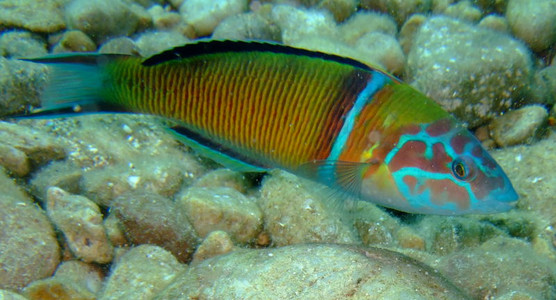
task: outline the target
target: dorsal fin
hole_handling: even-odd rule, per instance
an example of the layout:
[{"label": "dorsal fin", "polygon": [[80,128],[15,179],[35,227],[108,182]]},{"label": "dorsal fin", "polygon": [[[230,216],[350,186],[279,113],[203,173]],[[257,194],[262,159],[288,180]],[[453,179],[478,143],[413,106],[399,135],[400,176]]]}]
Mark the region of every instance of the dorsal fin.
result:
[{"label": "dorsal fin", "polygon": [[292,47],[280,44],[268,42],[252,41],[213,40],[206,40],[180,46],[157,54],[141,62],[145,66],[152,66],[161,63],[177,59],[181,59],[200,55],[235,52],[266,52],[279,53],[303,56],[319,58],[325,60],[335,61],[339,63],[351,65],[357,68],[371,71],[373,69],[365,64],[349,58],[321,52]]}]

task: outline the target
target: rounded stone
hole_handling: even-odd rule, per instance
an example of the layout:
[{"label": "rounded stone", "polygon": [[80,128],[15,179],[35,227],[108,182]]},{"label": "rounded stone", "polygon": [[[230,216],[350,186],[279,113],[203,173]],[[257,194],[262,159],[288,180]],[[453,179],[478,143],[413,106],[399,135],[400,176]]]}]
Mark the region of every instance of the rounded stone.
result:
[{"label": "rounded stone", "polygon": [[195,0],[184,0],[179,10],[185,22],[192,25],[199,36],[205,36],[211,34],[218,24],[227,17],[246,11],[248,6],[247,0],[227,0],[217,1]]},{"label": "rounded stone", "polygon": [[537,105],[530,105],[507,113],[495,119],[490,123],[489,127],[491,131],[491,135],[497,144],[502,147],[510,146],[522,143],[531,143],[540,132],[541,128],[545,124],[548,117],[548,112],[544,107]]},{"label": "rounded stone", "polygon": [[515,36],[523,40],[536,52],[544,50],[553,45],[556,41],[556,0],[537,0],[533,1],[527,0],[509,0],[506,12],[506,17]]}]

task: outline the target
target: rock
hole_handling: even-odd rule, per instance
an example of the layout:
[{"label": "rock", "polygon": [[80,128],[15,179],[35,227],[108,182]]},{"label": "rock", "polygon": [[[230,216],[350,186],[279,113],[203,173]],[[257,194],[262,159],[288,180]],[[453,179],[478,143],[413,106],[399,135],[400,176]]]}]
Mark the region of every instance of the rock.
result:
[{"label": "rock", "polygon": [[400,30],[399,37],[399,42],[405,54],[408,54],[412,48],[415,37],[423,23],[427,20],[427,17],[421,14],[415,14],[408,18],[408,19],[403,25]]},{"label": "rock", "polygon": [[556,1],[552,0],[539,0],[535,1],[521,0],[509,0],[506,12],[506,17],[514,35],[519,38],[525,41],[534,51],[539,52],[553,46],[556,41]]},{"label": "rock", "polygon": [[243,13],[241,14],[233,15],[226,18],[215,28],[212,35],[212,39],[248,40],[279,41],[281,41],[280,29],[259,14],[251,13]]},{"label": "rock", "polygon": [[2,93],[0,93],[0,116],[6,116],[12,114],[20,113],[32,106],[36,107],[40,105],[40,99],[39,97],[40,91],[46,82],[46,73],[47,67],[43,65],[27,62],[15,60],[11,60],[0,57],[0,86],[2,86]]},{"label": "rock", "polygon": [[425,239],[428,252],[440,256],[442,256],[469,248],[477,247],[489,240],[498,236],[505,235],[500,229],[489,223],[471,219],[464,217],[453,217],[447,218],[439,216],[426,216],[415,226],[415,230],[423,235]]},{"label": "rock", "polygon": [[482,299],[486,297],[497,297],[509,293],[524,293],[532,295],[532,299],[554,299],[556,295],[554,288],[554,282],[556,282],[556,263],[538,255],[532,249],[528,244],[520,240],[501,237],[497,237],[486,242],[479,247],[468,249],[440,258],[434,266],[454,282],[470,293],[474,299]]},{"label": "rock", "polygon": [[135,193],[126,193],[115,200],[111,209],[118,217],[123,226],[125,235],[129,241],[135,244],[153,244],[162,247],[173,254],[176,258],[182,262],[189,261],[194,250],[198,244],[198,238],[184,213],[178,207],[173,201],[160,195],[142,191],[138,191]]},{"label": "rock", "polygon": [[425,13],[429,11],[432,7],[432,0],[408,0],[404,1],[394,0],[360,0],[360,6],[367,9],[372,10],[377,10],[392,15],[398,24],[403,24],[407,18],[413,14],[420,13]]},{"label": "rock", "polygon": [[510,31],[509,25],[506,18],[500,16],[494,15],[489,15],[485,17],[479,22],[478,26],[498,31],[505,33],[509,33]]},{"label": "rock", "polygon": [[176,197],[176,202],[184,211],[191,222],[197,233],[200,237],[206,237],[210,232],[219,230],[227,232],[237,243],[249,243],[254,241],[262,228],[262,213],[255,201],[246,197],[237,191],[227,187],[202,188],[196,187],[191,187],[186,189]]},{"label": "rock", "polygon": [[181,265],[171,253],[159,247],[152,245],[141,245],[133,248],[123,255],[117,264],[113,265],[109,276],[99,299],[105,300],[112,299],[152,299],[156,294],[167,286],[178,273],[184,270],[185,266]]},{"label": "rock", "polygon": [[258,203],[263,213],[265,230],[269,233],[273,244],[277,246],[282,246],[301,243],[340,243],[351,244],[359,242],[357,237],[352,228],[342,221],[342,204],[330,202],[342,200],[332,199],[331,195],[333,191],[328,190],[328,198],[322,191],[323,186],[299,178],[291,174],[281,171],[271,171],[271,176],[267,176],[263,182]]},{"label": "rock", "polygon": [[47,134],[43,131],[33,129],[23,126],[5,122],[0,122],[0,151],[4,152],[0,154],[0,163],[8,170],[18,176],[25,176],[33,169],[51,160],[65,158],[65,150],[57,143],[55,139]]},{"label": "rock", "polygon": [[59,41],[54,47],[52,51],[53,53],[76,52],[93,52],[97,48],[95,44],[86,34],[81,31],[77,30],[71,30],[64,33]]},{"label": "rock", "polygon": [[362,36],[355,44],[355,50],[365,53],[366,61],[376,62],[375,65],[382,66],[389,72],[398,75],[403,73],[405,62],[405,56],[400,45],[394,37],[380,32],[371,32]]},{"label": "rock", "polygon": [[522,143],[529,143],[533,142],[535,138],[539,136],[548,118],[548,113],[544,107],[537,105],[530,105],[507,113],[495,119],[490,123],[489,127],[491,135],[497,144],[502,147],[510,146]]},{"label": "rock", "polygon": [[0,209],[0,261],[2,266],[0,270],[0,289],[9,289],[14,290],[21,289],[31,282],[51,275],[60,261],[60,249],[56,239],[54,231],[43,211],[38,207],[17,187],[13,181],[2,172],[0,172]]},{"label": "rock", "polygon": [[547,105],[552,105],[556,103],[556,64],[552,65],[544,68],[537,71],[535,74],[532,86],[531,87],[533,95],[533,99],[530,101],[534,104],[537,103],[541,103]]},{"label": "rock", "polygon": [[353,299],[468,299],[460,291],[432,269],[400,254],[376,248],[361,248],[337,245],[304,244],[272,249],[253,250],[249,249],[239,249],[230,253],[207,259],[179,274],[169,286],[159,294],[157,299],[193,298],[236,299],[260,298],[269,299],[342,299],[347,297]]},{"label": "rock", "polygon": [[359,0],[321,0],[315,7],[320,8],[326,9],[333,14],[334,18],[337,22],[342,22],[350,16],[357,11],[357,7],[359,3]]},{"label": "rock", "polygon": [[207,235],[207,236],[199,246],[193,255],[193,259],[192,264],[195,264],[206,259],[220,255],[228,253],[232,251],[234,246],[233,242],[230,236],[226,232],[222,231],[213,231]]},{"label": "rock", "polygon": [[75,284],[74,282],[54,277],[38,280],[33,282],[24,289],[24,294],[28,300],[60,299],[70,299],[91,300],[95,300],[96,296],[82,287]]},{"label": "rock", "polygon": [[56,226],[64,235],[70,249],[75,256],[85,262],[108,263],[112,260],[113,254],[113,247],[110,243],[107,236],[102,222],[103,217],[98,206],[93,202],[82,196],[76,195],[72,195],[57,187],[52,187],[47,190],[46,207],[48,216]]},{"label": "rock", "polygon": [[11,28],[15,27],[22,28],[35,32],[46,33],[51,33],[65,29],[65,24],[63,16],[63,9],[66,4],[70,2],[69,0],[46,0],[42,1],[28,0],[6,0],[0,2],[0,27]]},{"label": "rock", "polygon": [[528,50],[518,42],[501,33],[470,25],[461,21],[444,17],[432,17],[421,26],[415,38],[414,43],[408,55],[407,70],[409,83],[414,80],[413,85],[439,103],[447,110],[453,113],[461,120],[468,123],[472,127],[478,126],[508,109],[528,88],[531,69],[531,62]]},{"label": "rock", "polygon": [[481,10],[477,7],[472,4],[470,0],[464,0],[453,4],[449,5],[444,12],[445,15],[451,17],[471,22],[477,22],[481,18],[482,14]]},{"label": "rock", "polygon": [[136,46],[134,41],[127,37],[118,37],[109,40],[102,45],[99,50],[99,53],[120,54],[139,55],[139,48]]},{"label": "rock", "polygon": [[46,193],[49,187],[55,186],[73,194],[81,194],[80,182],[82,178],[83,171],[77,166],[66,160],[62,161],[54,161],[34,173],[32,178],[30,181],[31,191],[38,200],[44,203],[46,199]]},{"label": "rock", "polygon": [[247,0],[230,0],[214,1],[208,2],[204,0],[184,0],[179,9],[182,16],[186,23],[192,25],[199,36],[205,36],[210,35],[219,23],[227,17],[241,13],[247,10],[248,3]]},{"label": "rock", "polygon": [[39,37],[28,32],[24,31],[17,31],[6,31],[0,35],[0,53],[7,57],[34,58],[43,56],[47,54],[46,45],[44,41]]},{"label": "rock", "polygon": [[241,193],[245,193],[248,187],[248,183],[246,177],[241,173],[224,168],[213,170],[208,172],[201,177],[195,182],[194,182],[193,186],[198,187],[214,188],[215,187],[226,187],[234,189]]},{"label": "rock", "polygon": [[169,30],[174,28],[183,21],[179,13],[168,10],[159,5],[152,5],[148,10],[149,15],[151,16],[154,28],[158,30]]},{"label": "rock", "polygon": [[394,37],[397,33],[397,25],[393,19],[388,15],[375,12],[361,11],[355,14],[338,26],[338,28],[340,35],[345,42],[349,44],[353,44],[364,35],[371,32],[380,32]]},{"label": "rock", "polygon": [[64,261],[59,265],[54,276],[56,278],[64,278],[65,280],[72,281],[77,285],[82,287],[94,294],[97,295],[103,285],[104,275],[103,271],[99,266],[82,262],[77,260]]},{"label": "rock", "polygon": [[270,13],[270,20],[280,28],[282,35],[281,39],[284,44],[289,45],[294,45],[295,43],[302,42],[308,37],[318,36],[319,37],[330,37],[335,38],[338,36],[336,24],[332,15],[327,11],[297,8],[290,5],[274,5]]},{"label": "rock", "polygon": [[124,231],[125,229],[119,218],[114,213],[110,213],[104,220],[104,226],[106,230],[106,233],[112,245],[116,247],[122,247],[126,246],[130,243],[127,239]]},{"label": "rock", "polygon": [[7,290],[0,289],[0,299],[7,300],[28,300],[27,298],[21,295],[11,291]]},{"label": "rock", "polygon": [[74,0],[66,8],[65,14],[68,26],[68,28],[82,31],[98,43],[105,41],[110,37],[133,34],[138,30],[145,27],[151,22],[150,17],[146,11],[138,5],[134,4],[128,4],[121,0]]},{"label": "rock", "polygon": [[358,232],[363,244],[367,246],[392,247],[397,246],[397,240],[396,239],[397,233],[402,227],[397,219],[391,216],[375,205],[371,203],[361,201],[356,203],[356,209],[353,213],[355,222],[354,227]]},{"label": "rock", "polygon": [[182,46],[190,41],[179,32],[171,31],[161,31],[159,32],[150,32],[141,34],[135,41],[135,45],[139,48],[139,52],[142,57],[148,57],[173,48],[178,46]]}]

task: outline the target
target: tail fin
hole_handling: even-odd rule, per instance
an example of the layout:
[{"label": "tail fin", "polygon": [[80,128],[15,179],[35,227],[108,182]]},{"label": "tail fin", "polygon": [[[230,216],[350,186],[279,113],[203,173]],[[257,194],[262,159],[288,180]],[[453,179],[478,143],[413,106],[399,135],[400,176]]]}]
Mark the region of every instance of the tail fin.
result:
[{"label": "tail fin", "polygon": [[86,53],[81,54],[59,54],[33,59],[23,59],[25,60],[38,63],[44,63],[49,65],[49,78],[46,86],[41,96],[41,108],[37,109],[32,112],[34,114],[51,111],[61,110],[78,106],[89,106],[103,102],[103,85],[105,73],[103,71],[104,64],[109,61],[121,56],[121,55]]}]

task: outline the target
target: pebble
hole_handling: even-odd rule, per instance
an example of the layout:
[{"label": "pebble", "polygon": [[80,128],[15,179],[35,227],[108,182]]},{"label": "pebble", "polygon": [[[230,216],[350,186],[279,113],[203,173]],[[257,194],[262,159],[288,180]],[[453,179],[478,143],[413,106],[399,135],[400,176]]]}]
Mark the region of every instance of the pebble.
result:
[{"label": "pebble", "polygon": [[239,243],[250,243],[254,241],[262,229],[262,214],[256,202],[252,199],[248,198],[236,190],[228,187],[214,187],[210,188],[196,187],[190,187],[181,192],[176,198],[176,203],[183,209],[198,235],[203,238],[207,236],[211,232],[219,230],[227,232],[231,236],[233,240]]},{"label": "pebble", "polygon": [[111,37],[126,35],[130,35],[141,29],[146,27],[151,21],[150,16],[145,9],[136,4],[128,4],[122,0],[76,0],[69,3],[65,12],[68,28],[80,30],[86,34],[99,44]]},{"label": "pebble", "polygon": [[122,256],[116,264],[112,265],[111,270],[99,299],[101,300],[116,299],[153,299],[156,294],[167,286],[177,274],[184,270],[185,266],[180,264],[172,254],[164,249],[154,245],[141,245],[131,249]]},{"label": "pebble", "polygon": [[334,191],[324,190],[322,186],[315,183],[304,180],[286,172],[277,170],[272,172],[264,179],[260,192],[260,196],[257,201],[263,213],[265,230],[270,234],[273,245],[278,247],[288,245],[302,243],[339,243],[350,244],[359,243],[357,236],[350,225],[343,221],[342,204],[334,201],[342,201],[332,197]]},{"label": "pebble", "polygon": [[412,85],[438,102],[447,110],[471,127],[477,127],[505,111],[528,89],[532,63],[528,49],[517,41],[502,33],[475,26],[459,20],[441,16],[429,18],[420,28],[414,39],[407,61],[408,82],[413,81]]},{"label": "pebble", "polygon": [[359,0],[321,0],[315,7],[318,9],[325,9],[329,11],[333,14],[334,18],[337,22],[342,22],[356,12],[359,4]]},{"label": "pebble", "polygon": [[272,249],[239,249],[227,254],[207,259],[191,267],[186,271],[176,276],[175,280],[163,291],[159,294],[157,299],[172,299],[183,298],[204,299],[208,298],[219,299],[340,299],[346,298],[357,299],[467,299],[467,297],[435,271],[401,254],[377,248],[359,248],[351,246],[311,244],[302,244]]},{"label": "pebble", "polygon": [[397,33],[397,25],[392,17],[388,15],[375,12],[361,11],[355,14],[338,26],[339,33],[344,41],[349,44],[353,44],[364,35],[371,32],[380,32],[394,37]]},{"label": "pebble", "polygon": [[147,10],[152,19],[153,25],[155,29],[160,30],[170,30],[178,26],[182,21],[181,15],[178,13],[164,8],[160,5],[153,5]]},{"label": "pebble", "polygon": [[278,41],[281,41],[281,36],[280,29],[275,25],[271,23],[268,19],[263,17],[259,14],[251,13],[244,13],[230,16],[217,25],[212,35],[212,39],[246,40]]},{"label": "pebble", "polygon": [[119,37],[110,39],[103,44],[100,48],[98,52],[101,53],[116,54],[139,55],[139,49],[133,40],[128,37]]},{"label": "pebble", "polygon": [[14,174],[21,177],[27,175],[33,169],[42,165],[51,160],[64,158],[66,154],[63,148],[57,143],[56,139],[48,135],[44,131],[29,128],[25,126],[4,122],[0,122],[0,164]]},{"label": "pebble", "polygon": [[273,6],[270,15],[271,21],[279,27],[281,31],[281,39],[284,44],[289,45],[293,45],[298,42],[302,42],[309,37],[315,36],[322,37],[331,37],[335,38],[338,36],[337,27],[333,17],[327,10],[319,10],[299,8],[289,5],[281,4]]},{"label": "pebble", "polygon": [[116,214],[122,225],[127,239],[134,244],[150,244],[157,245],[165,249],[171,253],[181,262],[188,262],[199,242],[197,235],[193,227],[179,206],[169,199],[159,195],[143,191],[137,191],[134,193],[127,193],[115,199],[110,211]]},{"label": "pebble", "polygon": [[418,32],[420,28],[427,19],[426,15],[419,14],[415,14],[408,18],[408,19],[403,25],[400,30],[399,37],[398,37],[401,48],[402,47],[404,54],[408,54],[412,48],[415,37]]},{"label": "pebble", "polygon": [[536,103],[541,103],[549,106],[556,103],[556,65],[551,65],[546,67],[539,70],[535,73],[533,83],[531,87],[533,96],[531,102]]},{"label": "pebble", "polygon": [[542,132],[543,126],[545,125],[548,118],[548,112],[544,107],[537,105],[530,105],[507,113],[493,120],[489,125],[490,133],[495,142],[500,146],[503,147],[511,146],[523,143],[532,143]]},{"label": "pebble", "polygon": [[40,169],[34,173],[30,181],[31,193],[40,201],[44,203],[46,199],[46,193],[49,187],[55,186],[73,194],[79,194],[81,191],[80,182],[82,178],[83,171],[78,167],[66,160],[60,161],[53,161]]},{"label": "pebble", "polygon": [[222,168],[214,170],[208,172],[201,177],[195,182],[194,181],[193,186],[198,187],[212,188],[217,187],[227,187],[235,190],[241,193],[245,193],[248,187],[248,183],[246,178],[244,174],[225,168]]},{"label": "pebble", "polygon": [[471,248],[448,255],[437,260],[434,266],[469,293],[475,299],[483,299],[487,297],[495,298],[510,293],[523,293],[531,295],[531,299],[556,299],[556,293],[553,286],[556,281],[556,263],[535,253],[527,243],[521,240],[504,237],[496,237],[486,242],[479,247]]},{"label": "pebble", "polygon": [[30,107],[38,107],[40,103],[39,95],[42,88],[46,82],[46,76],[47,66],[18,60],[12,60],[0,57],[0,86],[2,86],[2,93],[0,93],[0,116],[6,116],[18,113],[22,113]]},{"label": "pebble", "polygon": [[175,31],[161,31],[157,32],[147,32],[140,35],[135,41],[135,45],[138,47],[140,55],[143,57],[148,57],[173,48],[175,47],[182,46],[190,41],[190,40],[180,33]]},{"label": "pebble", "polygon": [[66,4],[70,2],[69,0],[47,0],[43,1],[27,0],[5,0],[0,2],[0,28],[23,28],[34,32],[43,33],[53,33],[65,29],[66,26],[63,15],[63,9]]},{"label": "pebble", "polygon": [[478,26],[490,29],[509,34],[510,30],[508,22],[506,18],[501,16],[493,15],[487,15],[489,16],[485,16],[479,23]]},{"label": "pebble", "polygon": [[228,233],[221,231],[211,231],[199,246],[193,255],[192,265],[193,265],[209,258],[228,253],[232,251],[234,247],[233,241]]},{"label": "pebble", "polygon": [[106,234],[103,224],[103,217],[98,206],[93,202],[83,196],[70,194],[63,190],[57,187],[52,187],[47,190],[46,205],[47,214],[50,219],[64,235],[71,251],[75,256],[85,262],[108,263],[112,260],[113,254],[113,247],[110,243]]},{"label": "pebble", "polygon": [[27,298],[15,292],[8,290],[0,289],[0,299],[7,300],[28,300]]},{"label": "pebble", "polygon": [[430,11],[432,7],[433,0],[407,0],[403,1],[395,0],[361,0],[359,5],[363,8],[371,10],[377,10],[392,15],[398,24],[403,24],[409,16],[418,13],[426,13]]},{"label": "pebble", "polygon": [[395,37],[379,32],[368,32],[355,42],[355,50],[365,54],[366,60],[369,61],[375,62],[375,65],[382,66],[389,72],[395,75],[399,75],[403,73],[406,59],[402,49]]},{"label": "pebble", "polygon": [[72,30],[64,32],[59,41],[52,50],[52,53],[77,52],[91,52],[96,51],[97,47],[93,41],[83,32],[78,30]]},{"label": "pebble", "polygon": [[480,20],[482,13],[480,9],[474,5],[471,1],[467,0],[463,0],[453,4],[449,5],[444,12],[444,15],[474,23]]},{"label": "pebble", "polygon": [[205,36],[210,35],[219,23],[227,17],[247,11],[248,4],[248,0],[230,0],[212,1],[208,2],[204,0],[184,0],[179,9],[182,16],[186,23],[191,24],[199,36]]},{"label": "pebble", "polygon": [[527,43],[531,49],[537,52],[542,51],[552,46],[556,43],[556,0],[538,0],[534,1],[524,0],[509,0],[506,12],[506,17],[514,35]]},{"label": "pebble", "polygon": [[15,30],[11,31],[6,31],[0,35],[0,54],[6,57],[34,58],[43,56],[47,54],[46,44],[41,38],[27,31],[22,31]]},{"label": "pebble", "polygon": [[0,188],[2,192],[0,196],[0,261],[2,266],[0,270],[0,289],[20,290],[33,281],[50,276],[54,271],[60,260],[60,249],[54,231],[43,210],[36,206],[28,196],[23,193],[13,180],[7,177],[4,173],[0,171]]},{"label": "pebble", "polygon": [[95,264],[91,264],[76,260],[69,260],[61,263],[56,270],[54,277],[57,278],[63,278],[69,281],[73,281],[77,285],[82,287],[95,295],[101,290],[104,280],[104,273],[101,267]]},{"label": "pebble", "polygon": [[106,233],[111,243],[115,247],[123,247],[128,246],[129,242],[126,237],[125,230],[124,226],[116,214],[110,212],[104,220],[104,226],[106,230]]}]

